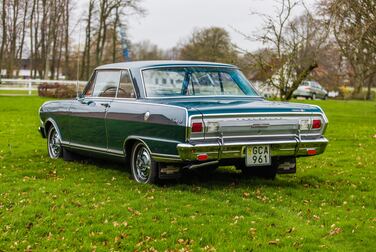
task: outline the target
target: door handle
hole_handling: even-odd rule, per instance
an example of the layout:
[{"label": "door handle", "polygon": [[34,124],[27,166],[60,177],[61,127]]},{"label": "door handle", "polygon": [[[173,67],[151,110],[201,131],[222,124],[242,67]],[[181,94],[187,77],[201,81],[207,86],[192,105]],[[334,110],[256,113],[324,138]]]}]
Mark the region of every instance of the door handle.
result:
[{"label": "door handle", "polygon": [[108,103],[102,103],[100,104],[106,108],[109,108],[110,106],[110,104]]}]

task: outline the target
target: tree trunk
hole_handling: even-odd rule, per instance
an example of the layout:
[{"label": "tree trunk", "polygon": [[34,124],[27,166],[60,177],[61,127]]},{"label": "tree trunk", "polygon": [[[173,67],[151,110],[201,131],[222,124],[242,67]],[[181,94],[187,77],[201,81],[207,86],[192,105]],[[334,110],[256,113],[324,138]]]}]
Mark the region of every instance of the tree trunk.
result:
[{"label": "tree trunk", "polygon": [[33,34],[34,18],[35,9],[36,1],[38,0],[33,0],[33,2],[30,17],[30,66],[29,64],[30,70],[30,77],[33,77],[34,61],[34,54],[33,50],[34,50],[33,38]]},{"label": "tree trunk", "polygon": [[[86,31],[85,44],[82,61],[81,79],[86,79],[86,81],[89,77],[90,65],[91,64],[90,59],[91,39],[91,30],[92,16],[94,8],[94,0],[90,0],[89,4],[88,15],[87,23],[86,27]],[[79,57],[79,56],[80,55],[76,56]]]},{"label": "tree trunk", "polygon": [[15,62],[17,59],[16,51],[17,41],[17,24],[19,12],[19,0],[14,0],[13,2],[12,11],[11,30],[10,42],[8,43],[10,44],[8,61],[7,68],[7,74],[9,78],[13,78],[14,66]]},{"label": "tree trunk", "polygon": [[[64,15],[65,22],[65,29],[64,40],[65,38],[64,45],[65,49],[64,62],[64,74],[66,77],[66,78],[68,77],[69,69],[69,29],[70,7],[70,0],[66,0],[65,5],[65,17]],[[76,56],[79,57],[79,56],[80,55]]]},{"label": "tree trunk", "polygon": [[372,94],[371,90],[374,82],[375,82],[376,78],[376,73],[372,75],[369,79],[367,87],[367,94],[366,99],[368,100],[372,100],[373,96],[372,98]]},{"label": "tree trunk", "polygon": [[[22,63],[23,54],[23,50],[26,33],[26,25],[27,27],[26,21],[28,10],[28,3],[30,3],[26,1],[24,5],[24,10],[22,24],[22,31],[20,45],[18,52],[19,53],[15,54],[19,56],[17,57]],[[18,65],[16,77],[17,76],[18,78],[20,69],[21,68],[19,63]]]},{"label": "tree trunk", "polygon": [[5,0],[3,0],[2,3],[1,24],[2,22],[2,38],[0,50],[0,80],[1,78],[1,70],[3,69],[2,66],[4,55],[5,44],[7,40],[7,34],[6,17],[6,7],[7,1]]},{"label": "tree trunk", "polygon": [[314,69],[318,67],[318,64],[316,63],[312,63],[314,64],[311,64],[301,72],[298,76],[299,77],[295,79],[292,85],[286,93],[285,98],[285,100],[290,100],[292,97],[293,92],[299,87],[299,86]]},{"label": "tree trunk", "polygon": [[116,61],[116,48],[117,36],[117,32],[116,30],[118,26],[119,20],[119,6],[117,6],[115,10],[115,18],[113,28],[112,45],[112,62],[115,63]]}]

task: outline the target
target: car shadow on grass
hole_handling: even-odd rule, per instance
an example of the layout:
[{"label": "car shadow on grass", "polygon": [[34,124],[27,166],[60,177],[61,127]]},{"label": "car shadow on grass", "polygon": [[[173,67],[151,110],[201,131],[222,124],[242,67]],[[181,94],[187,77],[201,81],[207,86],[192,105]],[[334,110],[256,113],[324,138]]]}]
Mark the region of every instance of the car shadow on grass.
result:
[{"label": "car shadow on grass", "polygon": [[[179,188],[179,191],[186,186],[198,186],[203,188],[212,189],[231,187],[257,187],[262,186],[284,188],[317,188],[320,184],[326,182],[320,177],[311,175],[297,176],[295,174],[283,175],[277,175],[276,179],[272,180],[255,177],[245,176],[241,171],[237,170],[233,167],[221,167],[215,171],[210,173],[206,173],[199,170],[183,170],[180,179],[162,180],[156,185],[160,187],[171,188]],[[119,171],[131,179],[130,168],[123,163],[111,160],[91,158],[83,158],[78,161],[73,161],[83,164],[93,165],[99,169]]]},{"label": "car shadow on grass", "polygon": [[258,187],[262,186],[267,187],[288,188],[292,188],[296,189],[301,188],[316,188],[322,181],[318,176],[296,176],[295,174],[283,175],[279,175],[273,180],[256,177],[246,176],[239,171],[235,170],[235,168],[230,169],[228,167],[224,168],[220,168],[213,173],[204,175],[196,171],[185,171],[180,179],[172,181],[163,182],[162,185],[166,187],[177,187],[181,190],[181,185],[190,186],[198,186],[203,188],[212,189],[235,187]]}]

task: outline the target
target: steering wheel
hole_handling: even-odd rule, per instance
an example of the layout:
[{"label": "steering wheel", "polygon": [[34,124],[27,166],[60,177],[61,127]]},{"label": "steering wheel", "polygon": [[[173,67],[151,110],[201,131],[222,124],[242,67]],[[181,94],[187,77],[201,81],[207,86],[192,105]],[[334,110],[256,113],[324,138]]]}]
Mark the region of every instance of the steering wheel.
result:
[{"label": "steering wheel", "polygon": [[[102,93],[101,91],[100,97],[110,97],[115,96],[116,91],[116,87],[110,87],[106,88]],[[110,93],[108,92],[111,90],[115,90],[114,93],[114,95],[113,95]]]}]

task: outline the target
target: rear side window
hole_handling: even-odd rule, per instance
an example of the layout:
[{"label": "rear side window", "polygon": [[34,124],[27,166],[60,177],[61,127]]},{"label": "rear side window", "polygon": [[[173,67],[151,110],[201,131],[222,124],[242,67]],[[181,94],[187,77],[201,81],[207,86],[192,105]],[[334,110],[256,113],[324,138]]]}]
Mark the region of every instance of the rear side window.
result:
[{"label": "rear side window", "polygon": [[120,71],[116,70],[116,71],[109,70],[107,71],[97,71],[96,77],[94,83],[94,89],[91,96],[96,97],[115,97],[120,78]]},{"label": "rear side window", "polygon": [[129,71],[125,70],[121,72],[121,75],[119,87],[117,95],[118,98],[135,98],[135,93],[131,77],[129,73]]}]

